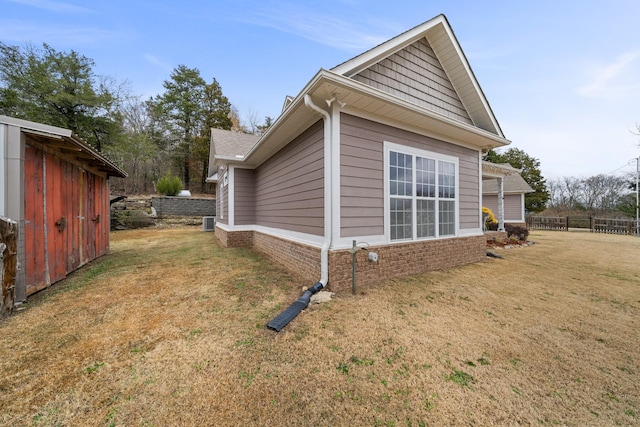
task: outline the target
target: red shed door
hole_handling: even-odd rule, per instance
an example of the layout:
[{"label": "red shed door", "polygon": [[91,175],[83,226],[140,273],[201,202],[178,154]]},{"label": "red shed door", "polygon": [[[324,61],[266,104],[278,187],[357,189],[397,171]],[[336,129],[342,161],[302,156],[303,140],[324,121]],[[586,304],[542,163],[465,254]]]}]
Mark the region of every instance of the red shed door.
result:
[{"label": "red shed door", "polygon": [[27,144],[25,150],[25,244],[26,260],[25,264],[27,296],[63,278],[72,271],[107,252],[109,240],[109,207],[107,179],[86,171],[68,162]]},{"label": "red shed door", "polygon": [[24,164],[25,178],[25,267],[27,295],[47,286],[48,282],[46,263],[47,265],[44,234],[45,225],[44,216],[44,195],[43,152],[26,144],[25,151],[25,160]]},{"label": "red shed door", "polygon": [[27,296],[63,278],[70,272],[74,270],[84,262],[81,255],[81,189],[83,172],[75,166],[33,147],[25,145],[25,267]]}]

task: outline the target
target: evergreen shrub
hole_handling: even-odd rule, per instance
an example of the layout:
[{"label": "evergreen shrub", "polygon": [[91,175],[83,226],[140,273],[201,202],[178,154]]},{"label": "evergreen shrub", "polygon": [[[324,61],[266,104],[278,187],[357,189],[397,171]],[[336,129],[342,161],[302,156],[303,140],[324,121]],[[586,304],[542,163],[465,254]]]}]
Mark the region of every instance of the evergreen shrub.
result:
[{"label": "evergreen shrub", "polygon": [[159,193],[166,196],[176,196],[182,189],[182,184],[179,178],[169,172],[163,177],[159,179],[156,185],[156,188]]}]

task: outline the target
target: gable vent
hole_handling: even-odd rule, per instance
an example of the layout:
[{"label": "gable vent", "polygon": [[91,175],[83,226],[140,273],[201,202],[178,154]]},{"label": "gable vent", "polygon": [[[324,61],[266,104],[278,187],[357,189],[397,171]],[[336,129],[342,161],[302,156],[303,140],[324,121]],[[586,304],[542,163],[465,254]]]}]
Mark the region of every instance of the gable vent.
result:
[{"label": "gable vent", "polygon": [[214,231],[215,225],[215,221],[216,217],[214,216],[204,216],[203,219],[203,231]]}]

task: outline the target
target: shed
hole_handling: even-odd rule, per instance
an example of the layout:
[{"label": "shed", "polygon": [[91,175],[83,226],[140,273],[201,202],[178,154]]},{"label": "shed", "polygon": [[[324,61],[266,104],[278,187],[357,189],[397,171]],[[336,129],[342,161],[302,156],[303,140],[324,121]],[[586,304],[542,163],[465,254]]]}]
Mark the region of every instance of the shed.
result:
[{"label": "shed", "polygon": [[109,252],[109,177],[126,177],[126,173],[113,163],[83,141],[70,130],[0,115],[0,217],[5,217],[17,223],[17,271],[15,281],[14,302],[23,302],[30,295],[64,278],[68,274],[90,261]]}]

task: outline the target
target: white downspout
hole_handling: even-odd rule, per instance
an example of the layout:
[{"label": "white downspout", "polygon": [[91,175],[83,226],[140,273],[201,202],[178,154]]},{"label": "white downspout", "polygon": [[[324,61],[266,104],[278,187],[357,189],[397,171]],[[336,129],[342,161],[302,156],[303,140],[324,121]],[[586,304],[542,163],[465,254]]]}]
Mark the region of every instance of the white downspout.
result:
[{"label": "white downspout", "polygon": [[498,184],[498,231],[505,231],[504,224],[504,189],[503,182],[504,178],[502,177],[497,178]]},{"label": "white downspout", "polygon": [[324,241],[321,250],[321,277],[319,281],[325,288],[328,282],[328,272],[329,268],[328,253],[332,243],[332,200],[331,196],[332,180],[332,164],[331,160],[332,148],[332,126],[331,116],[328,112],[314,104],[310,96],[306,93],[304,97],[304,102],[307,107],[321,114],[324,120],[324,216]]}]

